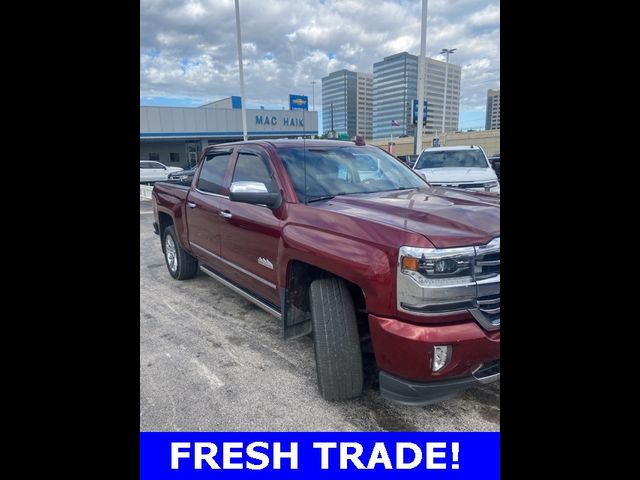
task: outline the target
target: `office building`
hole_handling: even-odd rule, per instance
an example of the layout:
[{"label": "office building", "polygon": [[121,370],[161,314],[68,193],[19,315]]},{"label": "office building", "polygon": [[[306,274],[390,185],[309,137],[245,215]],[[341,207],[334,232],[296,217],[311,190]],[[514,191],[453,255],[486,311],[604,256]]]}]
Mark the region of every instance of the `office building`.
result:
[{"label": "office building", "polygon": [[[373,65],[373,140],[415,135],[415,128],[412,122],[412,112],[413,100],[417,98],[417,86],[418,56],[403,52],[385,58]],[[427,104],[427,117],[426,126],[423,131],[427,136],[441,131],[444,101],[445,62],[426,58],[425,97]],[[445,127],[446,131],[454,131],[458,130],[460,96],[461,66],[449,63],[448,68],[447,106]],[[398,126],[392,125],[392,121],[397,122]]]},{"label": "office building", "polygon": [[338,135],[345,134],[351,139],[360,134],[369,140],[372,136],[372,120],[373,106],[372,102],[373,90],[372,82],[374,77],[370,74],[343,69],[331,73],[326,77],[322,78],[322,92],[323,120],[322,133],[326,133],[332,130]]},{"label": "office building", "polygon": [[372,139],[373,133],[373,74],[367,73],[357,72],[357,98],[356,107],[357,111],[356,122],[356,134],[362,136],[368,140]]},{"label": "office building", "polygon": [[487,93],[486,115],[485,128],[487,130],[500,129],[500,90],[493,90],[489,89]]}]

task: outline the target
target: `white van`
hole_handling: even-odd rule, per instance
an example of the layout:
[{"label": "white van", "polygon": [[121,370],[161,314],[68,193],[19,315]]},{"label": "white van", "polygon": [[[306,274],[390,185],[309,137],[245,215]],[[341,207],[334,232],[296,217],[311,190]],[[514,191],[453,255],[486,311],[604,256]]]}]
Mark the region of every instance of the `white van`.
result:
[{"label": "white van", "polygon": [[499,193],[500,187],[498,179],[494,170],[491,166],[484,151],[480,146],[464,146],[436,147],[424,149],[415,164],[413,169],[425,177],[431,185],[461,188],[478,191],[485,191]]}]

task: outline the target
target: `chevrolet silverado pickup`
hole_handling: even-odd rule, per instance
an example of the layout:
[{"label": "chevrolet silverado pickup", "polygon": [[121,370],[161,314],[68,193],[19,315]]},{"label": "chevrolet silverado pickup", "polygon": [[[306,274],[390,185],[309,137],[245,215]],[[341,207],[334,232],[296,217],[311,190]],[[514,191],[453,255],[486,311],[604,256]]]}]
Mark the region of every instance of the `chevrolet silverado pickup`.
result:
[{"label": "chevrolet silverado pickup", "polygon": [[423,405],[452,396],[461,389],[500,379],[500,205],[499,194],[430,186],[421,176],[381,149],[358,141],[282,140],[249,141],[212,145],[204,150],[190,185],[156,182],[152,195],[155,233],[159,235],[169,274],[176,280],[187,280],[201,271],[279,319],[285,340],[309,334],[313,337],[319,392],[325,400],[344,400],[360,396],[363,388],[363,352],[373,350],[382,396],[404,404]]}]

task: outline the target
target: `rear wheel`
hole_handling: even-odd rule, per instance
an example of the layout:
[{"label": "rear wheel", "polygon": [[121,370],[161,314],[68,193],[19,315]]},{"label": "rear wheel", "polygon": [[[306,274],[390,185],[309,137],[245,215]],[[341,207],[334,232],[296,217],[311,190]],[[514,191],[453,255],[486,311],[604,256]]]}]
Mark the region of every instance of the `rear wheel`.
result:
[{"label": "rear wheel", "polygon": [[313,281],[310,287],[310,303],[312,318],[314,343],[319,391],[325,400],[344,400],[361,396],[363,384],[362,358],[356,316],[353,299],[345,282],[337,278],[326,278]]},{"label": "rear wheel", "polygon": [[196,259],[186,252],[177,241],[177,237],[173,224],[165,228],[163,236],[163,248],[167,267],[172,277],[178,280],[190,279],[196,275],[198,263]]}]

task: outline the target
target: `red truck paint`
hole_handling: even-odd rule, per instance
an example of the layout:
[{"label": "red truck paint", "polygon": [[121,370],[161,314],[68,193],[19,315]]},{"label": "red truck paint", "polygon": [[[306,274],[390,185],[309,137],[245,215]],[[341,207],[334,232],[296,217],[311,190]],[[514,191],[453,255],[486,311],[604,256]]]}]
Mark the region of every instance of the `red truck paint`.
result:
[{"label": "red truck paint", "polygon": [[[500,332],[486,332],[474,322],[465,322],[436,325],[417,325],[392,318],[385,318],[370,314],[369,321],[378,366],[383,370],[404,378],[423,381],[468,376],[478,364],[488,362],[500,357]],[[430,365],[432,360],[431,349],[427,349],[425,354],[425,345],[441,345],[444,344],[454,345],[452,361],[440,371],[432,374]]]},{"label": "red truck paint", "polygon": [[[160,223],[159,214],[167,214],[174,225],[182,248],[245,289],[281,308],[282,291],[288,284],[291,262],[297,261],[312,265],[357,285],[364,294],[373,348],[378,368],[408,381],[429,381],[467,376],[480,363],[499,360],[499,331],[487,332],[466,312],[446,316],[414,314],[398,310],[396,300],[396,282],[399,248],[404,245],[429,248],[442,248],[483,245],[500,235],[500,197],[494,194],[473,193],[444,188],[427,188],[409,191],[384,192],[363,197],[339,196],[329,201],[307,204],[298,202],[293,185],[277,153],[279,147],[301,146],[301,141],[268,141],[264,140],[213,146],[203,152],[190,188],[183,188],[167,183],[157,183],[153,191],[156,222]],[[233,148],[234,152],[226,169],[224,194],[228,195],[237,149],[242,146],[258,150],[269,157],[283,200],[279,208],[271,210],[266,207],[235,202],[221,196],[204,195],[195,189],[205,155],[213,148]],[[432,346],[444,343],[455,346],[452,361],[441,371],[434,373],[430,369]],[[274,288],[192,247],[189,241],[194,241],[213,253],[272,284]],[[345,146],[345,141],[306,141],[306,146]],[[273,270],[257,264],[257,256],[273,260]],[[233,218],[227,221],[218,214],[223,211],[233,212]],[[200,208],[187,209],[186,202],[196,202]]]}]

